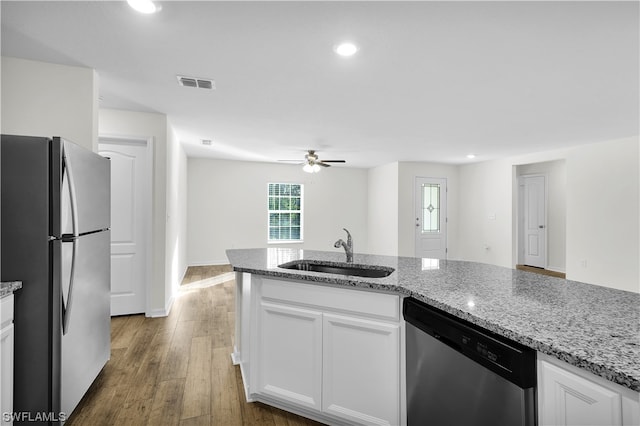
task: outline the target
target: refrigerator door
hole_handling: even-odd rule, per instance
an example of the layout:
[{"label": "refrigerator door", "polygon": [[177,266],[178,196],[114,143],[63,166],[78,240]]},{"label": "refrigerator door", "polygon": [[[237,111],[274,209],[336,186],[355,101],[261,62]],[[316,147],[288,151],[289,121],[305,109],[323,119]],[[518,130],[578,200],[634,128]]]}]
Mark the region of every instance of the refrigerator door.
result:
[{"label": "refrigerator door", "polygon": [[74,302],[67,306],[66,317],[68,321],[66,332],[62,337],[62,377],[61,408],[63,413],[70,415],[110,357],[110,264],[108,260],[110,255],[110,230],[81,236],[75,240],[75,251],[73,284],[70,297]]},{"label": "refrigerator door", "polygon": [[[56,167],[61,160],[59,183],[59,187],[54,190],[60,193],[60,212],[59,222],[53,226],[59,226],[60,230],[54,229],[54,235],[58,236],[69,235],[77,236],[87,233],[110,228],[110,165],[109,160],[71,142],[54,137],[51,151],[57,154],[52,156],[53,165],[52,172],[57,173]],[[60,158],[56,152],[60,151]]]}]

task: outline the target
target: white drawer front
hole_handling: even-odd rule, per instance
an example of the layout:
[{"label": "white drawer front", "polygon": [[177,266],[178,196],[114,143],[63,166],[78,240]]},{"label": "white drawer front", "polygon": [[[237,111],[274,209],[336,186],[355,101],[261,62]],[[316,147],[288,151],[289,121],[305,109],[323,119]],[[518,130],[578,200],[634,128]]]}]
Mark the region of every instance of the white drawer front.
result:
[{"label": "white drawer front", "polygon": [[399,296],[364,290],[355,290],[347,288],[330,287],[319,284],[307,284],[295,281],[291,281],[267,279],[262,279],[262,297],[277,300],[281,300],[296,303],[307,306],[316,306],[332,310],[354,313],[371,317],[397,321],[400,317],[400,307]]}]

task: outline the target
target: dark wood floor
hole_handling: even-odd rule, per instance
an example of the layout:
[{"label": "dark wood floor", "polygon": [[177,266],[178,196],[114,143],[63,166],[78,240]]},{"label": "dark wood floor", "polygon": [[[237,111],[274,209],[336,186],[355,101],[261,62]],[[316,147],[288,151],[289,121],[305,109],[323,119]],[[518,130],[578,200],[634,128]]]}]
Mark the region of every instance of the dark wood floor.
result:
[{"label": "dark wood floor", "polygon": [[319,423],[258,403],[246,403],[239,368],[232,365],[230,356],[233,346],[234,312],[234,281],[221,282],[219,275],[231,271],[229,266],[190,267],[169,316],[162,318],[147,318],[142,315],[114,317],[111,324],[112,347],[111,358],[67,422],[69,426],[100,425],[289,425],[318,425]]},{"label": "dark wood floor", "polygon": [[526,265],[516,265],[516,269],[522,270],[539,274],[561,278],[566,278],[566,274],[565,273],[549,270],[543,268],[539,268]]}]

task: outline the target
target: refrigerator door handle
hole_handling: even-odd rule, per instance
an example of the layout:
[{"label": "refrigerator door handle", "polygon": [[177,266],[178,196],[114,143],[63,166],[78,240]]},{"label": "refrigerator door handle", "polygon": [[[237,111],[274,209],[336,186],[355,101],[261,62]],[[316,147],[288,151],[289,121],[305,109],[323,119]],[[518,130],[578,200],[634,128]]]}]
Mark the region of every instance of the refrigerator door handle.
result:
[{"label": "refrigerator door handle", "polygon": [[62,305],[62,327],[63,335],[66,335],[68,331],[70,316],[73,304],[73,291],[75,279],[75,275],[77,251],[78,240],[75,238],[65,241],[63,243],[72,243],[72,253],[70,271],[68,281],[68,287],[66,301],[65,299],[63,290]]},{"label": "refrigerator door handle", "polygon": [[71,208],[72,230],[73,236],[77,237],[79,235],[78,212],[77,200],[76,187],[74,176],[70,162],[67,157],[66,153],[63,150],[63,169],[68,179],[69,189],[69,196],[70,200]]}]

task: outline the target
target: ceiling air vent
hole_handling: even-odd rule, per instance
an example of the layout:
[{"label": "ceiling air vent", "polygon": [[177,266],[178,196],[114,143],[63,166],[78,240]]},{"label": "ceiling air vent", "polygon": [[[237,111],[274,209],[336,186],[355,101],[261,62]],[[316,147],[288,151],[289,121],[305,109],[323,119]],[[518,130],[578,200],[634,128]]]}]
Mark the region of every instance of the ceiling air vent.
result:
[{"label": "ceiling air vent", "polygon": [[197,88],[206,89],[215,89],[215,85],[214,81],[209,79],[189,77],[183,76],[177,76],[178,82],[181,86]]},{"label": "ceiling air vent", "polygon": [[202,139],[201,141],[202,145],[209,146],[212,144],[212,141],[207,139]]}]

